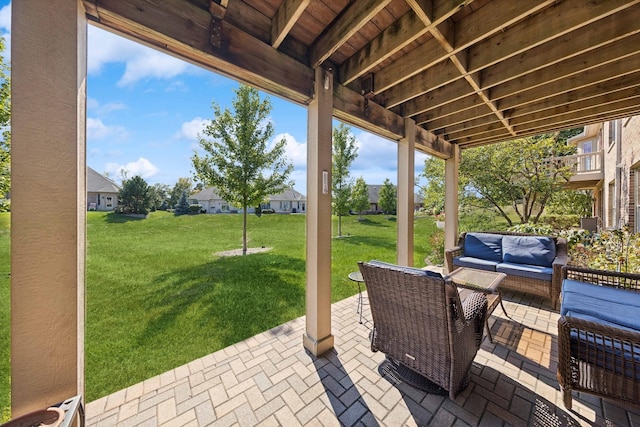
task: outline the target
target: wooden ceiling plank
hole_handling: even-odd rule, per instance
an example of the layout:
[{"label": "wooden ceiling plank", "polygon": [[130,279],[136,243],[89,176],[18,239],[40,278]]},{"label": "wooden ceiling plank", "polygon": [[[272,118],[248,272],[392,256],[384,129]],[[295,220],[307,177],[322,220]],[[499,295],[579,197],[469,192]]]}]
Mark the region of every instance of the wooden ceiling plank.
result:
[{"label": "wooden ceiling plank", "polygon": [[272,20],[271,29],[271,45],[277,50],[285,38],[289,33],[310,2],[310,0],[283,0]]},{"label": "wooden ceiling plank", "polygon": [[[640,70],[640,52],[626,59],[584,71],[575,73],[559,79],[555,79],[551,75],[548,80],[539,80],[540,71],[536,75],[526,76],[495,88],[490,92],[493,99],[499,98],[498,104],[499,108],[508,114],[507,110],[518,107],[571,90],[581,88],[634,73]],[[552,67],[547,71],[551,73],[558,68],[558,75],[563,76],[561,67]],[[514,85],[531,88],[524,91],[518,92]],[[516,95],[502,97],[515,91]]]},{"label": "wooden ceiling plank", "polygon": [[[375,76],[376,84],[375,93],[379,94],[408,79],[414,78],[426,69],[450,56],[463,50],[476,41],[502,30],[506,26],[525,17],[530,14],[532,10],[537,10],[549,4],[552,0],[537,0],[533,9],[530,2],[515,2],[511,0],[497,0],[491,3],[491,7],[482,7],[455,25],[452,36],[446,37],[456,44],[451,52],[440,48],[440,42],[429,42],[403,56],[399,61],[377,72]],[[399,102],[404,102],[411,98],[399,100]],[[489,10],[499,10],[500,12],[493,12]],[[442,29],[438,32],[444,33]]]},{"label": "wooden ceiling plank", "polygon": [[445,118],[440,117],[419,123],[428,129],[433,130],[446,128],[448,133],[449,132],[455,129],[456,125],[469,126],[473,126],[472,121],[477,118],[486,116],[494,112],[484,103],[481,104],[469,109],[457,111],[453,114],[450,115]]},{"label": "wooden ceiling plank", "polygon": [[[481,80],[483,88],[488,88],[536,71],[542,68],[560,63],[574,57],[580,56],[586,60],[590,57],[606,62],[613,60],[617,54],[614,44],[624,43],[627,49],[639,43],[637,37],[632,38],[628,37],[640,32],[640,22],[635,14],[629,13],[625,10],[605,18],[579,30],[569,33],[493,65],[483,70]],[[478,68],[471,65],[472,70]],[[599,48],[609,45],[603,49]]]},{"label": "wooden ceiling plank", "polygon": [[[476,94],[471,89],[467,82],[462,79],[458,80],[424,94],[402,104],[398,109],[401,110],[404,117],[413,117],[421,114],[430,113],[431,111],[453,103],[459,100]],[[472,105],[466,104],[468,108],[477,105],[477,102]],[[449,107],[454,110],[457,107]]]},{"label": "wooden ceiling plank", "polygon": [[[601,18],[615,13],[636,3],[640,0],[609,0],[593,2],[580,2],[564,1],[544,10],[526,21],[526,25],[515,25],[469,48],[469,71],[475,72],[539,45],[585,26]],[[570,55],[571,46],[570,43],[567,47],[567,54]]]},{"label": "wooden ceiling plank", "polygon": [[356,33],[387,5],[392,0],[360,0],[350,4],[347,9],[336,18],[336,19],[316,41],[310,52],[310,64],[312,68],[315,68],[328,59],[333,53]]},{"label": "wooden ceiling plank", "polygon": [[636,86],[635,88],[626,89],[612,96],[612,93],[605,94],[599,97],[575,103],[562,105],[551,111],[542,111],[529,115],[514,119],[513,121],[515,128],[525,128],[540,123],[569,121],[589,115],[596,115],[610,111],[612,112],[623,109],[627,109],[635,106],[639,108],[640,88]]},{"label": "wooden ceiling plank", "polygon": [[461,0],[412,0],[408,2],[410,6],[414,3],[421,3],[414,6],[421,9],[430,21],[430,25],[425,25],[424,21],[416,14],[415,9],[408,12],[382,32],[367,45],[354,55],[345,61],[340,67],[340,77],[344,84],[349,84],[369,71],[420,37],[427,33],[432,25],[437,25],[450,17],[469,1]]},{"label": "wooden ceiling plank", "polygon": [[594,85],[587,86],[583,88],[568,91],[550,98],[546,98],[540,101],[529,103],[522,107],[514,109],[509,112],[509,118],[521,124],[522,117],[535,117],[536,115],[545,114],[550,115],[562,113],[562,109],[572,108],[579,109],[581,105],[590,106],[595,106],[594,101],[600,100],[609,102],[618,98],[625,98],[629,96],[633,96],[633,91],[637,90],[640,83],[640,72],[613,79]]}]

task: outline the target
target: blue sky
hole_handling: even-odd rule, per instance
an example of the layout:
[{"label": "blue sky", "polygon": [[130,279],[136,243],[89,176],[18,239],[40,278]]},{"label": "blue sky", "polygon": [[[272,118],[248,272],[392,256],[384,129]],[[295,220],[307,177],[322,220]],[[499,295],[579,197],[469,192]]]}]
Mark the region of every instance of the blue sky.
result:
[{"label": "blue sky", "polygon": [[[231,106],[237,82],[187,63],[165,54],[89,25],[88,34],[87,165],[99,172],[107,174],[119,183],[122,169],[126,170],[128,176],[140,175],[150,184],[161,183],[173,186],[180,177],[194,178],[191,158],[195,150],[199,150],[198,137],[206,121],[213,119],[212,100],[223,108]],[[306,167],[307,113],[305,108],[269,94],[272,106],[271,118],[275,128],[274,140],[287,139],[287,156],[294,165],[293,179],[295,189],[306,195]],[[363,177],[368,184],[381,184],[387,177],[396,184],[397,144],[356,128],[352,128],[358,147],[358,156],[351,168],[351,178]],[[10,3],[0,0],[0,30],[7,41],[5,57],[10,59]],[[422,171],[425,156],[416,152],[416,176]]]}]

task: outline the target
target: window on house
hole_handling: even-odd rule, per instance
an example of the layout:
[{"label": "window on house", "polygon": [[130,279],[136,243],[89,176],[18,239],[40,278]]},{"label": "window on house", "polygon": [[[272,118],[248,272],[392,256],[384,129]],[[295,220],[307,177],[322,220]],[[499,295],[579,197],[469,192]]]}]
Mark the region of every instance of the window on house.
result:
[{"label": "window on house", "polygon": [[106,198],[106,207],[108,208],[112,207],[112,197],[108,196]]},{"label": "window on house", "polygon": [[618,120],[614,120],[609,122],[609,147],[613,145],[619,139],[618,130]]},{"label": "window on house", "polygon": [[281,201],[280,204],[280,209],[284,211],[289,210],[290,208],[290,202],[288,201]]},{"label": "window on house", "polygon": [[608,198],[607,209],[607,228],[615,228],[615,181],[611,181],[608,186],[608,195],[607,200]]}]

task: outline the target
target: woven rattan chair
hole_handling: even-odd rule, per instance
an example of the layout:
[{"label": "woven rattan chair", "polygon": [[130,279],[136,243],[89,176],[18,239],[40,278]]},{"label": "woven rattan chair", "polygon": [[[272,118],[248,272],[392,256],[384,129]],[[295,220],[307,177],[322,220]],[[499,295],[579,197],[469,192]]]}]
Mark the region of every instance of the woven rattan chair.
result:
[{"label": "woven rattan chair", "polygon": [[[557,378],[562,389],[564,404],[568,410],[572,408],[572,390],[589,393],[602,397],[606,397],[638,405],[640,401],[640,333],[624,328],[585,319],[565,314],[558,320],[558,346],[559,358]],[[622,294],[629,292],[640,292],[640,274],[629,274],[568,266],[563,268],[563,278],[574,281],[595,284],[602,286],[623,289]],[[617,310],[638,320],[638,309],[628,310]],[[605,315],[610,315],[611,308],[605,308],[604,302],[600,311]],[[621,298],[615,298],[618,303],[624,304],[624,294]],[[569,296],[563,294],[563,299]]]},{"label": "woven rattan chair", "polygon": [[372,261],[371,263],[358,263],[366,284],[373,323],[371,347],[373,351],[381,351],[390,359],[447,391],[452,399],[468,385],[470,368],[481,342],[487,306],[486,296],[480,293],[471,292],[465,301],[461,301],[456,286],[436,273]]}]

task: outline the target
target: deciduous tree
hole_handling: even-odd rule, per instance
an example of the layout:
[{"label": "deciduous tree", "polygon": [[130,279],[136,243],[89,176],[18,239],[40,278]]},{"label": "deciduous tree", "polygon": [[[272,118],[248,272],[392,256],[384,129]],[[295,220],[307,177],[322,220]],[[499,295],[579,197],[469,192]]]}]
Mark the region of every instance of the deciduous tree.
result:
[{"label": "deciduous tree", "polygon": [[192,183],[190,179],[182,177],[177,179],[178,180],[171,191],[169,202],[169,207],[175,208],[180,201],[183,193],[186,192],[189,196],[191,193]]},{"label": "deciduous tree", "polygon": [[352,210],[358,213],[360,218],[362,218],[362,212],[368,210],[370,206],[369,203],[369,196],[368,187],[363,177],[359,177],[356,181],[352,191],[351,198],[351,206]]},{"label": "deciduous tree", "polygon": [[341,124],[333,130],[332,165],[332,210],[333,214],[338,216],[338,236],[342,236],[342,217],[349,214],[352,184],[350,177],[349,169],[352,163],[357,157],[357,149],[355,137],[352,135],[348,126],[344,124]]},{"label": "deciduous tree", "polygon": [[11,86],[9,74],[10,67],[5,63],[3,53],[5,49],[5,42],[4,38],[0,37],[0,128],[2,131],[2,139],[0,142],[0,210],[8,209],[6,197],[10,190],[10,166],[11,158],[10,154],[11,136],[10,128],[11,106]]},{"label": "deciduous tree", "polygon": [[379,192],[379,205],[382,211],[388,216],[396,213],[397,209],[397,191],[395,186],[391,182],[391,181],[387,178]]},{"label": "deciduous tree", "polygon": [[247,208],[258,206],[265,201],[270,194],[275,194],[294,184],[288,179],[294,167],[285,156],[286,139],[277,140],[270,149],[268,144],[274,133],[273,123],[268,119],[272,107],[268,97],[261,99],[259,91],[248,86],[242,85],[235,91],[237,97],[232,101],[233,111],[228,109],[222,110],[214,101],[212,105],[214,117],[205,128],[199,142],[204,154],[195,153],[192,159],[197,179],[216,188],[217,192],[226,201],[243,209],[243,241],[242,246],[243,256],[247,251]]}]

